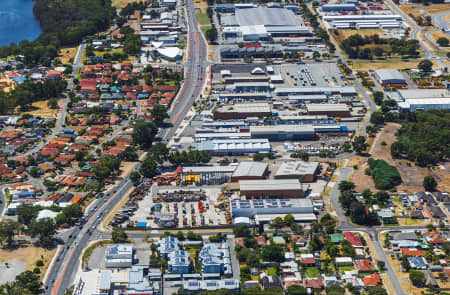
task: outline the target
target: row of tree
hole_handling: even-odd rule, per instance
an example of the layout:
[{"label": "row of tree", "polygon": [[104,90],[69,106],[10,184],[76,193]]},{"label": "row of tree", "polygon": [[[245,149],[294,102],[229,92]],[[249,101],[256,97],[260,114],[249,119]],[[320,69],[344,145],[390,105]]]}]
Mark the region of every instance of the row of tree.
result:
[{"label": "row of tree", "polygon": [[0,90],[0,114],[6,114],[11,112],[18,106],[23,110],[27,110],[31,105],[34,102],[47,99],[59,97],[64,89],[66,88],[67,82],[63,80],[46,80],[43,82],[39,82],[35,83],[30,80],[27,80],[23,83],[18,85],[14,90],[9,93],[6,93]]}]

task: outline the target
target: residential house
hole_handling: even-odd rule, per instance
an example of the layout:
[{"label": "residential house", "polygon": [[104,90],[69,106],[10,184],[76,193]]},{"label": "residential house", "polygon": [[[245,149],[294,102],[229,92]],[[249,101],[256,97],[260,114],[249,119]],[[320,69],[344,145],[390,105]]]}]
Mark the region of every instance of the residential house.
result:
[{"label": "residential house", "polygon": [[366,276],[363,277],[363,281],[365,286],[367,287],[380,285],[381,283],[381,278],[379,274],[376,273]]},{"label": "residential house", "polygon": [[359,234],[351,232],[344,232],[344,238],[351,243],[352,246],[358,248],[363,247],[362,241],[361,240]]},{"label": "residential house", "polygon": [[350,257],[337,257],[335,258],[336,262],[336,266],[352,266],[353,264],[353,259]]},{"label": "residential house", "polygon": [[272,287],[281,287],[281,280],[276,276],[265,276],[262,278],[262,282],[264,290],[266,290]]},{"label": "residential house", "polygon": [[427,269],[428,265],[427,261],[426,260],[423,256],[417,256],[413,257],[407,257],[407,259],[411,268],[416,269],[420,269],[422,270]]}]

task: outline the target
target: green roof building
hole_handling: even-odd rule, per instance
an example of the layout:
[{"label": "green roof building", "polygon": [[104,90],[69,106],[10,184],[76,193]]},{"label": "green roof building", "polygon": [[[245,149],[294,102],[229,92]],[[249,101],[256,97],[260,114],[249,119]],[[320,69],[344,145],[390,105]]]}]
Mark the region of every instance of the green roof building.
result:
[{"label": "green roof building", "polygon": [[336,243],[335,244],[342,242],[344,239],[344,238],[343,234],[339,233],[333,233],[335,234],[331,234],[330,236],[332,243]]}]

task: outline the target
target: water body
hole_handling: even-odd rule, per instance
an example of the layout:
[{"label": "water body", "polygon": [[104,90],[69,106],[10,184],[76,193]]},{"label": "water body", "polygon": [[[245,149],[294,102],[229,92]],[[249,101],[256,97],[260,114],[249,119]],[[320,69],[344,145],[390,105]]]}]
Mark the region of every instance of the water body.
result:
[{"label": "water body", "polygon": [[24,39],[32,41],[38,37],[41,33],[41,28],[33,13],[34,2],[31,0],[0,0],[0,45],[8,45],[11,43],[17,43]]}]

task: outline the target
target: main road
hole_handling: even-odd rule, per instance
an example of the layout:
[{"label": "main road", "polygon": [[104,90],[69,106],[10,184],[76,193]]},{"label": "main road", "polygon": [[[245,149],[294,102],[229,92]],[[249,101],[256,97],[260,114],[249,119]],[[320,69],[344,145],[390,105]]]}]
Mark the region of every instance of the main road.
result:
[{"label": "main road", "polygon": [[[87,213],[87,221],[83,227],[79,228],[75,228],[66,233],[65,243],[57,255],[54,262],[49,271],[45,284],[45,294],[50,294],[55,295],[64,294],[66,289],[71,285],[80,266],[80,259],[83,251],[90,241],[100,238],[105,235],[98,232],[96,228],[109,211],[123,198],[133,185],[128,176],[116,186],[105,193],[107,199],[100,208],[91,208]],[[207,48],[205,40],[199,29],[196,21],[193,0],[187,0],[186,5],[188,36],[188,56],[185,66],[185,79],[183,84],[171,110],[169,116],[170,126],[161,132],[161,137],[163,141],[168,142],[174,135],[176,130],[179,126],[191,107],[196,97],[198,97],[202,91],[205,80]]]}]

